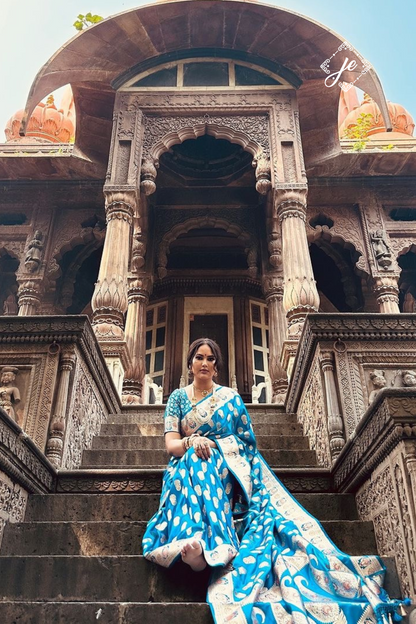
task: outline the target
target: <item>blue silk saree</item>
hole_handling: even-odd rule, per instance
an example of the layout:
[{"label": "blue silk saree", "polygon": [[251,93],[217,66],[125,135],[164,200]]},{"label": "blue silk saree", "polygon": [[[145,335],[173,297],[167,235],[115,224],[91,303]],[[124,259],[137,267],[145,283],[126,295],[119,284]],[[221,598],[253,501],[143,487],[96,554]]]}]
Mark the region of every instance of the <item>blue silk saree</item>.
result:
[{"label": "blue silk saree", "polygon": [[216,624],[350,624],[374,624],[401,620],[396,613],[397,601],[390,601],[382,587],[385,569],[377,556],[351,557],[340,551],[327,536],[318,521],[300,505],[278,480],[258,451],[249,416],[241,397],[229,387],[216,386],[213,394],[193,406],[183,389],[175,390],[169,398],[165,413],[165,432],[178,432],[183,436],[199,433],[215,440],[217,447],[208,460],[199,459],[191,447],[182,458],[172,456],[164,475],[159,509],[149,522],[143,540],[143,551],[146,558],[167,568],[179,559],[183,543],[194,537],[201,542],[205,559],[213,571],[207,597]]}]

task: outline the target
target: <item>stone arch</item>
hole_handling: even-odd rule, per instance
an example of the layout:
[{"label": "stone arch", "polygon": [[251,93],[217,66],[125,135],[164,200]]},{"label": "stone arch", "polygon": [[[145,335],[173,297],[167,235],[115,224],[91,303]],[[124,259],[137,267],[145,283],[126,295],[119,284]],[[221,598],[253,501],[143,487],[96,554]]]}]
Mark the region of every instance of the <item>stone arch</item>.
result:
[{"label": "stone arch", "polygon": [[18,313],[17,295],[18,285],[16,277],[20,262],[20,258],[18,254],[8,248],[7,244],[0,247],[0,315],[14,315]]},{"label": "stone arch", "polygon": [[416,242],[408,239],[401,242],[400,249],[395,251],[397,254],[396,258],[398,266],[400,270],[400,276],[398,281],[399,291],[399,307],[402,312],[416,312]]},{"label": "stone arch", "polygon": [[156,190],[155,182],[160,156],[176,144],[208,134],[218,139],[223,139],[239,145],[253,156],[253,165],[256,177],[256,188],[259,193],[265,195],[271,188],[270,148],[269,133],[269,115],[212,115],[206,114],[201,116],[153,117],[145,121],[145,129],[143,143],[141,182],[141,187],[144,193],[148,195]]},{"label": "stone arch", "polygon": [[[322,302],[326,299],[329,305],[335,305],[335,301],[343,302],[335,308],[342,312],[362,310],[364,305],[363,282],[367,281],[369,274],[358,266],[360,254],[355,245],[340,235],[332,233],[327,225],[317,225],[313,230],[308,232],[308,240],[311,246],[310,250],[314,273],[318,283],[318,287],[321,291]],[[317,269],[323,253],[330,261],[326,268],[326,276],[337,273],[338,278],[334,280],[330,294],[323,291]]]},{"label": "stone arch", "polygon": [[253,240],[251,235],[238,225],[223,219],[209,215],[191,218],[178,224],[165,234],[159,245],[157,256],[157,273],[160,280],[167,276],[167,265],[169,252],[171,243],[181,235],[185,234],[194,229],[206,227],[225,230],[227,232],[232,234],[244,243],[247,260],[249,275],[254,278],[257,276],[257,248]]},{"label": "stone arch", "polygon": [[364,280],[370,278],[370,271],[364,256],[363,250],[359,248],[357,241],[353,241],[349,240],[340,233],[336,231],[334,231],[326,225],[318,225],[312,228],[309,224],[307,228],[307,238],[309,244],[319,242],[320,239],[331,244],[331,243],[335,243],[339,245],[350,252],[352,256],[356,255],[356,260],[354,264],[358,275],[360,275]]}]

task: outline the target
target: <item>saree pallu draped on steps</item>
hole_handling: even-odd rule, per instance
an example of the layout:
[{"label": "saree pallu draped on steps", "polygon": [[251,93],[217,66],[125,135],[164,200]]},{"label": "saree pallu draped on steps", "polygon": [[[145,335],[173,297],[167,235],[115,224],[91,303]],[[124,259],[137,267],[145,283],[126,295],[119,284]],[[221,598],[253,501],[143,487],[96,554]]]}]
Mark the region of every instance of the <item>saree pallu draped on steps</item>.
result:
[{"label": "saree pallu draped on steps", "polygon": [[382,588],[385,570],[378,556],[351,557],[341,552],[327,536],[318,521],[301,506],[278,480],[258,451],[249,416],[241,397],[233,390],[221,386],[193,407],[183,389],[174,391],[168,401],[165,413],[165,432],[178,432],[183,436],[199,433],[215,440],[217,445],[208,460],[199,459],[191,447],[182,458],[171,457],[164,476],[159,510],[149,522],[143,540],[143,551],[146,558],[167,568],[179,558],[182,545],[194,537],[201,542],[206,561],[214,570],[207,598],[216,624],[322,624],[372,624],[385,621],[380,612],[394,613],[397,605],[390,601]]}]

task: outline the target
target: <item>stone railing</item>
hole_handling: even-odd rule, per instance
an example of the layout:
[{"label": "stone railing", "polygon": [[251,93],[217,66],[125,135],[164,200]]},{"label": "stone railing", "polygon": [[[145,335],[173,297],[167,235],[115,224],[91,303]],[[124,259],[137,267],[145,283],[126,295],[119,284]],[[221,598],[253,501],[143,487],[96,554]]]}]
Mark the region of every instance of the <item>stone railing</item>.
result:
[{"label": "stone railing", "polygon": [[416,387],[416,314],[309,314],[300,340],[287,397],[286,408],[288,412],[297,412],[299,421],[303,424],[305,432],[309,437],[312,448],[316,450],[319,463],[329,468],[339,455],[347,440],[352,437],[365,412],[382,388],[397,388]]},{"label": "stone railing", "polygon": [[381,555],[395,558],[403,595],[416,599],[416,388],[392,388],[383,389],[365,413],[354,434],[345,445],[333,467],[333,476],[335,488],[339,491],[356,493],[357,508],[361,520],[373,521],[378,550]]},{"label": "stone railing", "polygon": [[100,348],[86,316],[24,316],[18,317],[0,317],[0,403],[12,419],[16,422],[56,468],[74,469],[80,465],[83,450],[89,447],[92,439],[109,414],[120,411],[121,404]]},{"label": "stone railing", "polygon": [[0,407],[0,545],[2,540],[3,530],[6,522],[19,522],[23,520],[26,507],[28,493],[46,493],[51,491],[55,488],[56,471],[44,455],[8,414]]}]

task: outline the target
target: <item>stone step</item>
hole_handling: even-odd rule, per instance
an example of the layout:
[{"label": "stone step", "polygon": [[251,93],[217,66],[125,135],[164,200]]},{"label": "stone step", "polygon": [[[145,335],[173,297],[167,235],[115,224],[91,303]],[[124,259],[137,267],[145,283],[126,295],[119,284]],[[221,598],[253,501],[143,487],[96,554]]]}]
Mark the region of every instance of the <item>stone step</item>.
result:
[{"label": "stone step", "polygon": [[[119,413],[110,414],[109,417],[129,416],[137,414],[145,416],[151,416],[155,414],[163,414],[167,404],[161,404],[157,405],[153,404],[152,405],[124,406]],[[246,403],[246,407],[250,415],[267,414],[285,414],[287,413],[284,407],[273,404],[260,404]]]},{"label": "stone step", "polygon": [[[147,469],[135,468],[109,469],[110,468],[93,469],[59,470],[56,488],[58,493],[90,493],[94,494],[107,493],[160,493],[164,467]],[[333,491],[333,484],[331,475],[328,469],[320,467],[312,467],[305,469],[292,466],[284,468],[275,468],[274,473],[293,495],[308,493],[328,493]]]},{"label": "stone step", "polygon": [[[169,456],[165,450],[153,450],[146,449],[142,450],[87,450],[83,452],[81,467],[85,468],[90,467],[102,468],[111,467],[117,467],[122,468],[127,466],[138,467],[167,466]],[[271,450],[267,449],[262,454],[269,466],[316,466],[316,456],[315,451],[309,450]]]},{"label": "stone step", "polygon": [[[146,520],[125,522],[112,521],[106,522],[34,522],[12,523],[6,525],[4,534],[3,543],[0,551],[2,556],[49,555],[77,555],[88,556],[133,555],[142,554],[142,548],[141,544],[146,525]],[[377,551],[372,522],[331,520],[322,522],[322,525],[329,536],[339,549],[351,555],[359,555],[363,553],[373,553]]]},{"label": "stone step", "polygon": [[[214,624],[207,603],[159,603],[155,602],[147,603],[71,602],[37,602],[5,601],[0,603],[0,621],[6,624],[53,624],[84,624],[97,621],[101,624],[163,624],[180,622],[182,624]],[[402,619],[401,624],[414,624],[416,618],[407,616]],[[410,613],[415,607],[411,607],[406,609]]]},{"label": "stone step", "polygon": [[162,603],[155,602],[147,603],[130,602],[126,603],[94,602],[34,602],[9,601],[0,603],[0,622],[7,624],[83,624],[92,623],[97,621],[101,624],[165,624],[169,623],[194,624],[213,624],[209,606],[205,603],[188,603],[184,602]]},{"label": "stone step", "polygon": [[[117,436],[105,435],[94,436],[92,443],[92,450],[131,450],[154,449],[164,450],[164,436],[157,435],[151,436],[129,435],[119,435]],[[260,450],[267,449],[309,449],[309,442],[307,436],[275,436],[271,435],[265,436],[262,435],[257,437],[258,446]]]},{"label": "stone step", "polygon": [[[85,557],[76,555],[66,556],[0,556],[0,569],[8,572],[0,575],[0,595],[3,601],[43,601],[66,602],[70,601],[109,602],[170,602],[174,596],[176,602],[204,602],[209,578],[209,568],[197,575],[187,566],[179,560],[171,569],[165,569],[149,562],[139,555],[126,556]],[[394,561],[383,558],[388,571],[386,577],[385,588],[391,597],[398,597],[400,593]]]},{"label": "stone step", "polygon": [[[163,411],[148,414],[139,412],[134,412],[127,414],[122,414],[110,415],[107,420],[107,424],[158,424],[163,423]],[[250,414],[253,425],[260,424],[277,424],[296,423],[297,421],[296,416],[297,415],[277,412],[275,413],[260,413]]]},{"label": "stone step", "polygon": [[[59,494],[31,495],[28,500],[25,517],[25,522],[94,521],[129,521],[148,520],[157,510],[159,503],[159,494],[130,494],[118,493],[116,494]],[[300,493],[296,495],[297,501],[310,513],[321,521],[332,520],[357,520],[357,514],[354,497],[352,494]]]},{"label": "stone step", "polygon": [[[164,431],[164,425],[162,420],[158,423],[151,424],[129,423],[110,423],[101,425],[100,435],[112,436],[121,435],[140,435],[144,436],[163,435]],[[302,425],[296,421],[289,423],[276,423],[270,424],[260,423],[254,425],[254,431],[256,435],[279,435],[283,436],[292,435],[303,435]]]},{"label": "stone step", "polygon": [[150,602],[169,602],[173,600],[180,602],[204,602],[209,574],[209,569],[198,575],[198,582],[195,582],[195,575],[190,568],[181,562],[168,570],[149,562],[141,555],[120,556],[120,555],[98,557],[73,555],[65,556],[0,556],[0,570],[7,570],[7,574],[0,574],[0,594],[3,600],[67,601]]}]

